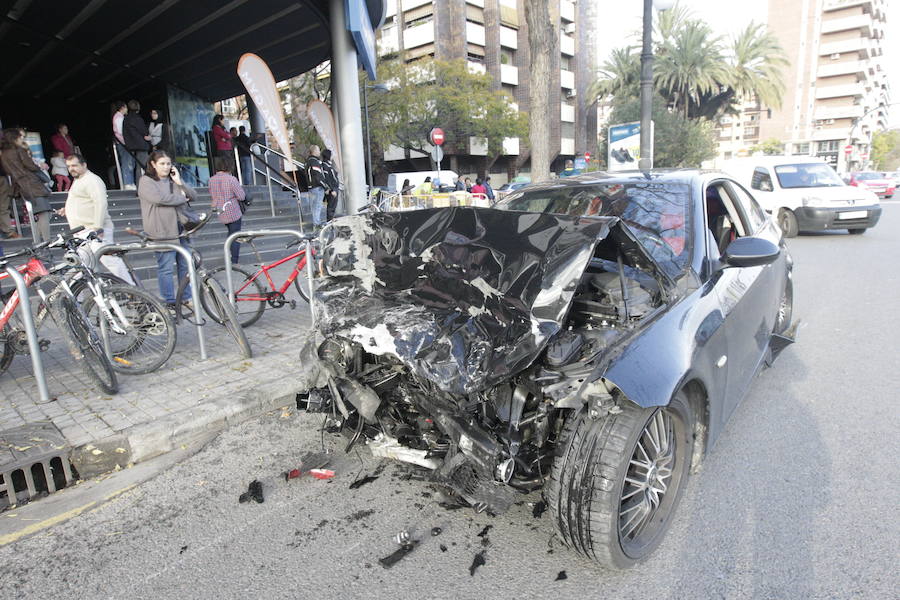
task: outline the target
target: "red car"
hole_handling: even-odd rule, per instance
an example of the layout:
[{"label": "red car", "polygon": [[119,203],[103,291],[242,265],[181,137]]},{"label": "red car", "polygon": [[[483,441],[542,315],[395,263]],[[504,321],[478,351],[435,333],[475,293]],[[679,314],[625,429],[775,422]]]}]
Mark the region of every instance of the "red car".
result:
[{"label": "red car", "polygon": [[895,184],[893,179],[887,178],[884,173],[876,172],[857,172],[851,174],[848,185],[864,188],[873,192],[881,198],[889,198],[893,196],[895,188]]}]

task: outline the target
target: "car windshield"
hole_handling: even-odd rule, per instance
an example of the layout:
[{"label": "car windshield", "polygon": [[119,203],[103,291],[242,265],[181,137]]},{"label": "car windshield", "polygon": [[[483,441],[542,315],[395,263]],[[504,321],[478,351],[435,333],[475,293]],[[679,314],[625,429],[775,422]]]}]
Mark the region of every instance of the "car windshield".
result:
[{"label": "car windshield", "polygon": [[874,172],[868,172],[864,173],[856,173],[856,180],[876,180],[884,178],[880,173]]},{"label": "car windshield", "polygon": [[576,216],[617,216],[627,224],[650,255],[673,277],[682,271],[688,262],[686,243],[690,190],[687,184],[653,183],[625,183],[577,186],[564,186],[541,189],[525,189],[515,193],[496,204],[495,208],[506,210],[536,212],[546,212]]},{"label": "car windshield", "polygon": [[775,171],[782,188],[804,188],[825,187],[844,186],[845,184],[829,165],[822,163],[802,163],[775,166]]}]

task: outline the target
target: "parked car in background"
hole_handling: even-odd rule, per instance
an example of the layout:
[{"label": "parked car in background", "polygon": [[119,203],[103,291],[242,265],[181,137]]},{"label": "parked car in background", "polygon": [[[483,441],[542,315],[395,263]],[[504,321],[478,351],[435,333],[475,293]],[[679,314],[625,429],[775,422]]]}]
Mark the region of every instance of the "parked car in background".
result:
[{"label": "parked car in background", "polygon": [[530,181],[519,181],[515,182],[511,182],[504,184],[499,188],[495,190],[495,193],[497,200],[504,198],[505,196],[526,186],[529,185]]},{"label": "parked car in background", "polygon": [[[759,373],[792,339],[792,261],[779,230],[743,187],[723,173],[692,170],[662,170],[614,174],[592,173],[525,187],[490,208],[461,207],[353,215],[334,220],[321,239],[323,274],[313,300],[319,319],[301,351],[301,363],[311,388],[301,407],[328,415],[328,430],[348,435],[348,446],[363,442],[375,456],[406,461],[431,470],[430,481],[448,491],[451,500],[499,515],[528,493],[541,489],[562,540],[574,550],[608,567],[628,568],[648,557],[669,530],[692,468],[696,470]],[[771,468],[762,462],[747,468]]]},{"label": "parked car in background", "polygon": [[893,181],[895,189],[900,186],[900,170],[892,172],[885,173],[885,177]]},{"label": "parked car in background", "polygon": [[874,193],[880,198],[889,198],[893,196],[896,185],[893,179],[887,176],[887,174],[878,172],[855,172],[850,175],[849,185],[866,189]]},{"label": "parked car in background", "polygon": [[802,231],[814,231],[846,229],[851,234],[861,234],[877,224],[882,212],[877,195],[867,188],[847,186],[831,166],[816,157],[796,156],[755,156],[727,161],[722,165],[723,170],[729,173],[745,186],[749,187],[754,197],[766,211],[773,216],[786,237],[793,237]]}]

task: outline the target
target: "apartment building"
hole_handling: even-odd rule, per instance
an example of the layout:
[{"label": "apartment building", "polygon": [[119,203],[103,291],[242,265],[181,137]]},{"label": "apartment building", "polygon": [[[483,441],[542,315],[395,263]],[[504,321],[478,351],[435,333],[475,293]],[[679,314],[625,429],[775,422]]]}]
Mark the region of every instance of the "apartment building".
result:
[{"label": "apartment building", "polygon": [[[516,108],[527,112],[529,104],[530,63],[527,26],[524,15],[524,0],[387,0],[387,20],[378,33],[380,56],[397,55],[410,62],[428,55],[443,60],[465,58],[471,70],[490,74],[497,89],[506,90],[514,100]],[[583,92],[594,76],[596,61],[595,28],[596,20],[596,0],[561,0],[551,3],[551,11],[559,41],[559,53],[551,58],[552,87],[551,102],[551,146],[558,153],[551,168],[561,171],[563,162],[587,151],[596,154],[597,138],[597,113]],[[486,162],[487,147],[484,139],[470,138],[467,146],[445,156],[444,167],[463,174],[480,173],[487,167],[495,184],[529,170],[528,139],[510,138],[503,141],[503,155],[490,165]],[[422,168],[428,168],[429,158],[414,152],[408,157],[401,148],[391,147],[383,155],[390,169],[393,161],[412,159]]]},{"label": "apartment building", "polygon": [[745,98],[739,107],[739,115],[726,115],[720,118],[717,128],[718,134],[718,152],[717,161],[727,160],[737,157],[750,155],[753,147],[760,143],[761,124],[763,120],[770,118],[771,111],[762,106],[757,98]]},{"label": "apartment building", "polygon": [[788,54],[790,66],[785,69],[787,85],[782,109],[772,111],[772,118],[760,121],[760,139],[776,138],[785,143],[787,152],[819,156],[843,172],[865,168],[870,150],[872,134],[887,127],[889,92],[883,54],[887,0],[769,0],[768,28],[776,35]]}]

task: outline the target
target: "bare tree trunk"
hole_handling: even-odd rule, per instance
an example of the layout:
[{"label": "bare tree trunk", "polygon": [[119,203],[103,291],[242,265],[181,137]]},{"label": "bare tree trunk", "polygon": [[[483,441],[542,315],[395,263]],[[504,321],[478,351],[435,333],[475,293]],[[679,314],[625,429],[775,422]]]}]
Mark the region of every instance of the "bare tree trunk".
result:
[{"label": "bare tree trunk", "polygon": [[525,0],[525,16],[528,28],[528,37],[531,61],[530,68],[529,111],[531,159],[531,181],[535,182],[547,180],[550,176],[551,149],[550,106],[551,62],[552,50],[555,46],[556,28],[550,16],[549,0]]}]

